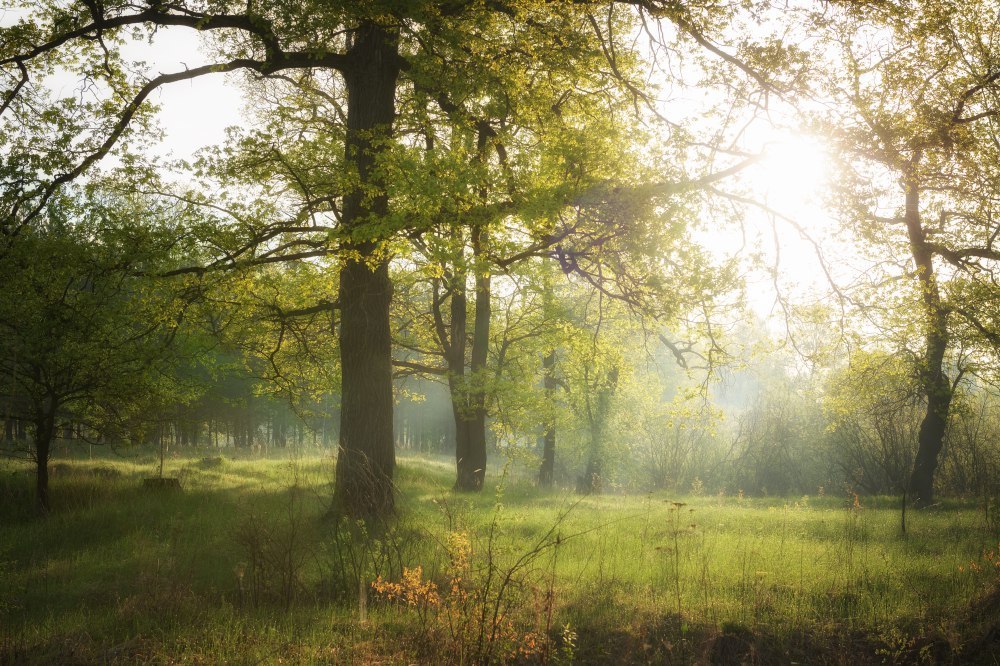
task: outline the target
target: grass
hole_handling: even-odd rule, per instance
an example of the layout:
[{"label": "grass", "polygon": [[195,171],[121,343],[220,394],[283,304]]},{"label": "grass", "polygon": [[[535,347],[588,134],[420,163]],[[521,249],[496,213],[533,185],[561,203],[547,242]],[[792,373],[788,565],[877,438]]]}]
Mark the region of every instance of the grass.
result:
[{"label": "grass", "polygon": [[151,460],[56,460],[52,483],[53,513],[42,520],[31,513],[32,485],[29,467],[8,460],[0,466],[0,663],[382,663],[507,661],[565,663],[788,663],[1000,663],[1000,561],[997,535],[974,503],[949,502],[935,510],[909,513],[906,535],[900,529],[897,499],[870,497],[745,498],[737,496],[672,497],[664,495],[578,497],[569,493],[542,493],[512,473],[479,495],[454,494],[449,463],[412,457],[400,461],[400,516],[390,524],[362,526],[328,517],[334,464],[327,458],[248,460],[196,458],[169,460],[166,474],[182,478],[182,493],[144,490],[140,481],[155,469]]}]

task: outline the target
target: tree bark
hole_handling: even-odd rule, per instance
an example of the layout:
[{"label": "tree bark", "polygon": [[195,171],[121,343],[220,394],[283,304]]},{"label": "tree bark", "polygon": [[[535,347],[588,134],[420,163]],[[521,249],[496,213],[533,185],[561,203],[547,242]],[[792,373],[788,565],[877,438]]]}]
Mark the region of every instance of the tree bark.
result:
[{"label": "tree bark", "polygon": [[50,399],[37,405],[35,417],[35,434],[36,482],[36,505],[40,513],[47,514],[50,510],[48,467],[51,445],[55,430],[55,413],[57,408],[55,400]]},{"label": "tree bark", "polygon": [[471,353],[470,374],[467,384],[468,422],[467,447],[463,455],[457,458],[457,490],[478,491],[483,487],[487,460],[486,413],[486,370],[490,330],[491,308],[491,278],[482,256],[487,242],[487,232],[482,225],[473,226],[471,242],[473,249],[476,299],[473,336]]},{"label": "tree bark", "polygon": [[[556,422],[555,398],[557,386],[555,374],[556,356],[556,350],[554,346],[547,351],[542,361],[544,402],[544,416],[542,438],[542,460],[539,470],[538,483],[541,488],[551,488],[554,481],[554,470],[556,439]],[[544,258],[542,268],[543,292],[543,314],[547,322],[553,315],[554,297],[551,272],[550,260]]]},{"label": "tree bark", "polygon": [[909,483],[908,494],[917,508],[929,506],[933,501],[933,481],[945,435],[953,392],[950,381],[944,370],[944,359],[949,342],[948,323],[948,312],[941,299],[933,263],[933,253],[926,245],[926,233],[922,226],[919,210],[919,190],[916,183],[910,182],[906,185],[906,204],[904,218],[906,224],[911,252],[916,266],[922,294],[923,315],[925,319],[925,361],[920,374],[921,386],[927,401],[926,411],[918,432],[918,447]]},{"label": "tree bark", "polygon": [[618,367],[613,367],[607,374],[605,379],[596,388],[596,404],[592,411],[588,408],[591,442],[587,465],[584,474],[579,480],[577,490],[582,494],[600,494],[603,489],[603,472],[604,454],[607,423],[611,408],[611,402],[616,390],[619,373]]},{"label": "tree bark", "polygon": [[557,386],[555,379],[555,368],[556,354],[555,349],[551,349],[543,358],[543,385],[546,412],[543,427],[542,443],[543,447],[541,463],[538,480],[539,486],[543,488],[551,488],[554,480],[554,470],[556,435],[554,404],[554,397]]},{"label": "tree bark", "polygon": [[377,232],[365,232],[363,226],[387,215],[389,202],[378,166],[378,156],[385,154],[395,115],[395,95],[399,69],[398,36],[384,27],[368,21],[353,32],[353,43],[348,51],[349,65],[344,72],[348,103],[347,116],[346,162],[356,170],[358,185],[343,198],[342,222],[347,236],[355,241],[340,271],[340,345],[342,372],[342,402],[339,451],[336,473],[336,496],[342,509],[350,515],[362,517],[388,513],[394,508],[393,481],[395,462],[392,419],[392,373],[389,311],[392,293],[387,257]]},{"label": "tree bark", "polygon": [[463,489],[463,471],[470,454],[471,433],[473,425],[470,411],[468,385],[465,360],[466,352],[467,298],[465,282],[466,275],[461,258],[456,264],[455,272],[451,280],[450,315],[450,328],[446,351],[449,370],[449,390],[456,430],[455,435],[455,450],[457,475],[456,488]]}]

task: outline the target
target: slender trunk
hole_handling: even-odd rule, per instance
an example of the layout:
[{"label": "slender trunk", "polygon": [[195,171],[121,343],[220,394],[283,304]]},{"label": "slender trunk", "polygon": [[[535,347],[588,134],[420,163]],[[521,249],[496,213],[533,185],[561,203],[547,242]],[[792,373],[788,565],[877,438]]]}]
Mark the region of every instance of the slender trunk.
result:
[{"label": "slender trunk", "polygon": [[[491,306],[491,282],[489,268],[485,253],[489,241],[487,225],[481,222],[473,225],[471,231],[476,302],[469,377],[467,388],[469,415],[467,448],[464,456],[458,459],[456,489],[479,492],[483,487],[487,460],[486,370],[490,332]],[[485,165],[490,147],[490,139],[497,135],[486,120],[480,120],[477,129],[477,160]],[[481,200],[486,201],[488,197],[488,188],[481,186],[478,193]]]},{"label": "slender trunk", "polygon": [[556,436],[554,405],[554,397],[556,388],[555,373],[556,351],[552,348],[543,359],[543,386],[545,398],[545,413],[542,440],[543,448],[538,480],[540,486],[544,488],[551,488],[554,480],[554,471]]},{"label": "slender trunk", "polygon": [[50,509],[48,466],[52,441],[55,431],[55,415],[57,407],[54,398],[41,402],[36,408],[35,421],[36,490],[36,506],[41,513],[47,514]]},{"label": "slender trunk", "polygon": [[[542,367],[543,373],[544,413],[542,439],[542,461],[539,470],[538,484],[541,488],[551,488],[554,480],[555,446],[556,448],[555,397],[557,387],[555,375],[556,355],[556,350],[553,345],[543,358]],[[554,294],[553,290],[550,261],[545,259],[542,266],[543,292],[543,314],[547,322],[553,317]]]},{"label": "slender trunk", "polygon": [[468,436],[466,454],[458,459],[458,472],[456,486],[460,490],[479,491],[483,487],[487,460],[486,413],[486,370],[491,318],[491,283],[488,269],[483,264],[483,254],[487,240],[487,232],[481,225],[472,229],[472,244],[475,263],[475,285],[476,300],[469,380],[467,384],[468,406]]},{"label": "slender trunk", "polygon": [[950,381],[944,370],[944,359],[949,342],[947,310],[942,302],[937,284],[932,251],[927,247],[925,231],[922,227],[919,210],[919,190],[915,183],[907,183],[905,217],[911,251],[917,270],[917,276],[921,286],[925,333],[925,353],[924,366],[921,370],[921,385],[927,401],[927,408],[918,433],[918,447],[909,484],[909,495],[915,507],[925,507],[933,503],[933,481],[944,439],[953,392]]},{"label": "slender trunk", "polygon": [[342,392],[340,439],[336,475],[336,496],[342,508],[352,516],[370,516],[390,512],[394,505],[392,480],[396,463],[392,430],[392,387],[391,342],[389,313],[392,291],[387,259],[377,231],[365,232],[364,226],[384,217],[388,211],[388,200],[377,162],[380,154],[385,154],[395,115],[394,100],[399,69],[398,36],[380,25],[366,21],[353,34],[353,43],[348,53],[350,64],[344,73],[348,100],[346,148],[346,162],[357,170],[357,186],[343,198],[342,222],[346,232],[358,240],[349,248],[357,254],[348,257],[341,268],[339,297]]}]

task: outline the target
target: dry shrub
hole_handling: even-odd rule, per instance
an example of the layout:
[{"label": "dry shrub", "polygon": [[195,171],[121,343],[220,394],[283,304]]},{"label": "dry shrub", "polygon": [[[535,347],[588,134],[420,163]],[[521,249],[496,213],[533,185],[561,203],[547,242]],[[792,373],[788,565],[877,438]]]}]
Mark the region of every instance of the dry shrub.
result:
[{"label": "dry shrub", "polygon": [[179,582],[173,582],[165,583],[162,579],[158,579],[153,582],[141,582],[142,591],[137,593],[120,598],[116,601],[115,611],[118,616],[123,619],[145,616],[165,619],[171,617],[186,615],[198,607],[198,598],[190,586]]},{"label": "dry shrub", "polygon": [[465,531],[451,530],[442,543],[447,562],[442,580],[435,581],[424,578],[422,567],[405,568],[397,580],[388,580],[379,576],[371,585],[376,597],[406,613],[416,615],[419,645],[424,657],[437,657],[460,663],[487,663],[517,661],[546,661],[572,654],[574,636],[570,630],[565,631],[561,640],[554,641],[550,635],[554,601],[551,573],[534,566],[541,554],[558,547],[558,538],[545,538],[507,565],[501,564],[497,551],[497,532],[493,529],[479,554],[475,552],[470,537]]},{"label": "dry shrub", "polygon": [[312,545],[308,539],[307,518],[304,506],[304,490],[298,486],[292,486],[286,491],[279,511],[275,514],[269,513],[250,503],[242,520],[238,523],[234,537],[245,559],[237,565],[234,571],[237,580],[240,604],[257,607],[267,603],[278,603],[287,611],[305,590],[303,575],[307,562],[314,556]]}]

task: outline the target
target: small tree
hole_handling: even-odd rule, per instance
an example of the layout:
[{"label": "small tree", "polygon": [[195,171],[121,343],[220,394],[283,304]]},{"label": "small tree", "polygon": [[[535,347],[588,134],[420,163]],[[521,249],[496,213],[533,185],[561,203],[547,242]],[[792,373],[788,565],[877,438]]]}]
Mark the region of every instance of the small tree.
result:
[{"label": "small tree", "polygon": [[139,199],[104,198],[91,192],[78,198],[60,197],[50,203],[46,223],[25,229],[9,244],[7,254],[0,266],[0,281],[6,286],[0,294],[0,327],[5,335],[0,371],[21,396],[22,417],[33,424],[32,456],[36,465],[36,497],[39,510],[49,511],[48,465],[52,444],[61,421],[80,420],[97,430],[110,424],[125,424],[156,396],[175,390],[167,374],[159,372],[180,315],[178,304],[159,282],[138,275],[151,269],[164,257],[155,231],[143,225],[148,214]]},{"label": "small tree", "polygon": [[830,381],[824,403],[830,424],[827,439],[833,459],[841,468],[849,483],[871,493],[899,492],[905,488],[914,457],[921,412],[924,407],[918,382],[909,363],[899,356],[880,353],[858,353],[852,361],[852,365],[833,376]]}]

